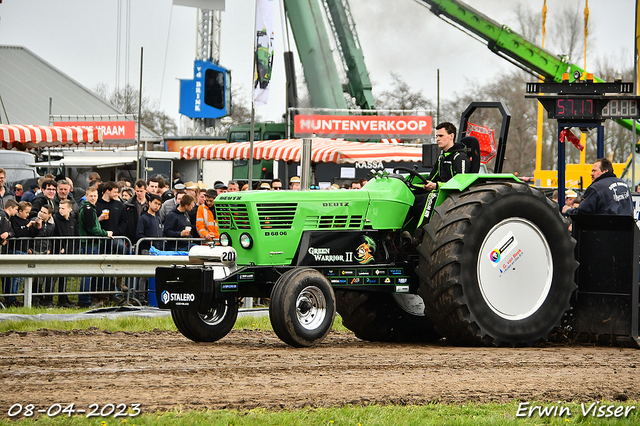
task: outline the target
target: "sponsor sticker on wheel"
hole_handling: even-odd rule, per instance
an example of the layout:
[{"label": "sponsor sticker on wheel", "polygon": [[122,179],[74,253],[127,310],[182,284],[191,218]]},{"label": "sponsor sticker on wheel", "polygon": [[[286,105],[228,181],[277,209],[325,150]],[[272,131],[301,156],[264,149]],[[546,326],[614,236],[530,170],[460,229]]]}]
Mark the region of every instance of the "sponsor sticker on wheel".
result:
[{"label": "sponsor sticker on wheel", "polygon": [[490,261],[494,267],[501,266],[504,260],[507,259],[507,255],[518,246],[518,242],[513,234],[510,230],[505,237],[499,242],[489,254]]}]

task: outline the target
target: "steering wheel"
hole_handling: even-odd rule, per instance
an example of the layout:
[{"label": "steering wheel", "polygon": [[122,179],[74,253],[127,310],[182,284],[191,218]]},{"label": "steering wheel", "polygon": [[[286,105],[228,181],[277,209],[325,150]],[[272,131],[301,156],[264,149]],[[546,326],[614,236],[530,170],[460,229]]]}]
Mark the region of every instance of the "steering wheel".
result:
[{"label": "steering wheel", "polygon": [[[412,178],[418,178],[420,180],[425,184],[428,184],[428,180],[418,173],[416,170],[404,167],[397,167],[392,171],[395,173],[399,171],[409,173]],[[411,190],[416,188],[412,187],[412,183],[413,179],[411,179],[411,183],[410,181],[405,179],[405,181]]]}]

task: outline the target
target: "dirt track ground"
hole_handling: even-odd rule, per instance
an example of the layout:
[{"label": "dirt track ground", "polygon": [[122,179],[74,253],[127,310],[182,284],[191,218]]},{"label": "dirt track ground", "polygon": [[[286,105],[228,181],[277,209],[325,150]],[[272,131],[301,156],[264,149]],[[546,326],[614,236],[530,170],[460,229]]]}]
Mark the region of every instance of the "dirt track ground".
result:
[{"label": "dirt track ground", "polygon": [[76,408],[93,404],[141,403],[143,413],[170,409],[274,408],[278,409],[376,403],[387,404],[422,404],[435,401],[450,403],[522,400],[567,401],[589,402],[603,399],[619,401],[640,399],[639,351],[635,349],[585,346],[530,348],[468,348],[434,345],[368,343],[357,339],[352,334],[334,332],[317,348],[294,349],[284,344],[270,331],[233,330],[227,337],[214,344],[193,343],[176,332],[109,333],[97,330],[66,332],[41,330],[34,332],[0,334],[0,417],[6,417],[9,407],[16,403],[46,407],[56,403],[64,405],[75,403]]}]

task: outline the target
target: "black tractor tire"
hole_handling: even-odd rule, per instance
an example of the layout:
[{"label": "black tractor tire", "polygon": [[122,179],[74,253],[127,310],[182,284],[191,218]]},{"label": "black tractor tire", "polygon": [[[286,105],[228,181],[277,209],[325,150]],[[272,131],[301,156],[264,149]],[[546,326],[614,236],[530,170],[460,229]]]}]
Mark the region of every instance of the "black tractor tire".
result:
[{"label": "black tractor tire", "polygon": [[202,313],[189,309],[172,309],[171,312],[173,320],[177,328],[185,337],[196,342],[214,342],[219,340],[226,336],[232,329],[236,321],[238,314],[238,305],[236,297],[228,299],[221,299],[214,301],[214,304],[208,312]]},{"label": "black tractor tire", "polygon": [[315,269],[309,268],[296,268],[286,272],[277,280],[271,293],[269,309],[271,323],[276,334],[282,341],[294,347],[307,347],[315,345],[324,340],[331,330],[336,312],[336,305],[334,292],[327,278]]},{"label": "black tractor tire", "polygon": [[559,325],[564,314],[569,309],[571,295],[577,287],[573,279],[578,264],[574,256],[575,241],[569,234],[567,221],[559,214],[558,205],[547,199],[543,193],[525,184],[508,181],[493,181],[474,185],[461,192],[450,194],[441,205],[436,208],[430,222],[425,227],[421,243],[417,248],[421,258],[416,271],[421,280],[419,292],[425,303],[425,312],[435,324],[436,330],[454,343],[464,345],[525,346],[546,339],[551,331]]},{"label": "black tractor tire", "polygon": [[342,290],[336,290],[337,311],[342,318],[343,325],[350,330],[360,339],[373,342],[386,342],[405,343],[416,342],[427,343],[439,340],[442,336],[436,332],[430,319],[423,314],[412,313],[400,306],[394,295],[389,293]]}]

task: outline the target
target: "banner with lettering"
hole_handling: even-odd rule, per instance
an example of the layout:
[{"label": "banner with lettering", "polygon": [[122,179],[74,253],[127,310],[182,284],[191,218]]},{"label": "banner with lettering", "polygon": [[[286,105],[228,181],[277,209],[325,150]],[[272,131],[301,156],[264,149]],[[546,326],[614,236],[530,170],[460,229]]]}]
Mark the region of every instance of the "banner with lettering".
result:
[{"label": "banner with lettering", "polygon": [[113,143],[134,144],[136,139],[136,125],[135,121],[58,121],[53,123],[55,126],[70,127],[84,127],[90,129],[97,128],[102,129],[103,137],[105,143],[111,142]]},{"label": "banner with lettering", "polygon": [[428,116],[344,116],[322,115],[296,115],[294,122],[294,133],[296,137],[326,137],[341,138],[345,137],[366,138],[417,138],[432,135],[432,117]]}]

